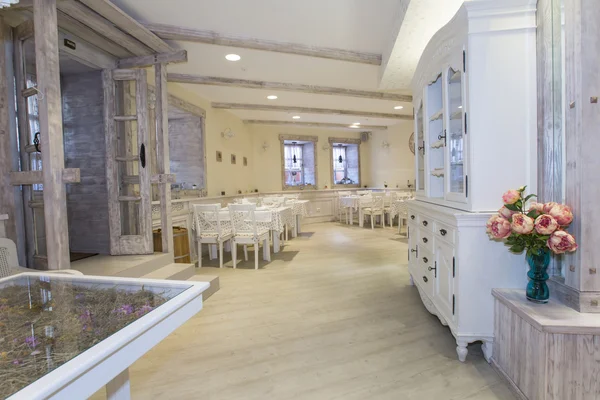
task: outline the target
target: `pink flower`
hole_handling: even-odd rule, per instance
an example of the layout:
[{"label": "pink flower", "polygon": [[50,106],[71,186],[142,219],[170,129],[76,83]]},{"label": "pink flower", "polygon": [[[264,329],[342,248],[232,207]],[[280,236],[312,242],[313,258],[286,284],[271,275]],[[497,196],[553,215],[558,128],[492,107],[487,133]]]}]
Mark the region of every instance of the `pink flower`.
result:
[{"label": "pink flower", "polygon": [[558,229],[559,225],[555,219],[555,218],[547,214],[543,214],[536,218],[535,223],[535,229],[539,234],[544,235],[549,235]]},{"label": "pink flower", "polygon": [[544,205],[543,203],[533,202],[530,204],[529,211],[530,211],[534,210],[539,212],[540,213],[544,213]]},{"label": "pink flower", "polygon": [[567,205],[556,204],[549,212],[550,215],[555,218],[560,226],[568,226],[573,220],[573,215],[571,210]]},{"label": "pink flower", "polygon": [[526,215],[520,213],[516,213],[518,214],[513,215],[511,226],[512,230],[516,233],[521,234],[528,234],[532,232],[534,228],[534,220]]},{"label": "pink flower", "polygon": [[543,210],[541,210],[545,213],[549,213],[552,208],[559,203],[553,202],[548,202],[543,205]]},{"label": "pink flower", "polygon": [[512,189],[504,193],[502,197],[504,204],[515,204],[521,197],[521,195],[519,191]]},{"label": "pink flower", "polygon": [[567,252],[574,252],[578,247],[576,243],[575,239],[572,235],[565,231],[559,231],[554,232],[547,242],[547,246],[556,254],[561,254]]},{"label": "pink flower", "polygon": [[510,220],[515,213],[517,212],[510,210],[504,206],[502,208],[498,210],[498,212],[500,215],[502,217],[510,221]]},{"label": "pink flower", "polygon": [[497,239],[502,239],[506,238],[511,235],[511,227],[510,222],[506,219],[499,215],[493,215],[488,221],[486,225],[486,231],[492,238]]}]

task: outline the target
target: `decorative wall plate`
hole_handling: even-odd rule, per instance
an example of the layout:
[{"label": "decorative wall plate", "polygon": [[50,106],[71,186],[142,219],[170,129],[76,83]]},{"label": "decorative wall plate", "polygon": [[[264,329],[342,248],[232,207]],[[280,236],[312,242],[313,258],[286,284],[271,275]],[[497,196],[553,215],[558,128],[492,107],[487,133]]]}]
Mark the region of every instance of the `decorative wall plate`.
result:
[{"label": "decorative wall plate", "polygon": [[410,137],[408,142],[409,148],[413,154],[413,155],[415,154],[414,141],[414,132],[413,132]]}]

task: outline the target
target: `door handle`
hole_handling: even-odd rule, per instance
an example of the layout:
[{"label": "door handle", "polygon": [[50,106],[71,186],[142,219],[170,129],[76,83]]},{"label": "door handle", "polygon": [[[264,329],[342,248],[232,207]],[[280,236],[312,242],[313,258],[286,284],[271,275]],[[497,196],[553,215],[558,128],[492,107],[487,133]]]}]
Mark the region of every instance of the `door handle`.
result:
[{"label": "door handle", "polygon": [[139,155],[140,163],[143,169],[144,167],[145,169],[146,164],[145,145],[142,143],[140,147],[140,151]]}]

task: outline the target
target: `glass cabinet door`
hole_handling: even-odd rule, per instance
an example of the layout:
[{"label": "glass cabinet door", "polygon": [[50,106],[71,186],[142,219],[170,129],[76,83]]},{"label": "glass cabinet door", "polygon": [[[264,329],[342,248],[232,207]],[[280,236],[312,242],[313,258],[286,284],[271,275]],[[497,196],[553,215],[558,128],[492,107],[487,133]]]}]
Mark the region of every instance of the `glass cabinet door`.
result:
[{"label": "glass cabinet door", "polygon": [[465,198],[465,187],[464,148],[465,118],[462,86],[463,76],[461,71],[450,68],[447,74],[447,94],[448,118],[446,136],[447,134],[447,147],[449,163],[447,185],[447,196],[449,200],[460,200]]},{"label": "glass cabinet door", "polygon": [[424,156],[425,153],[424,148],[424,142],[423,119],[423,104],[421,103],[416,113],[415,120],[415,137],[414,148],[416,156],[416,191],[425,191]]},{"label": "glass cabinet door", "polygon": [[429,175],[428,187],[429,197],[442,199],[444,195],[445,157],[444,149],[446,142],[444,131],[444,111],[442,75],[441,72],[434,82],[430,83],[427,87],[426,100],[426,106],[427,124],[426,135],[428,147],[427,165],[426,170]]}]

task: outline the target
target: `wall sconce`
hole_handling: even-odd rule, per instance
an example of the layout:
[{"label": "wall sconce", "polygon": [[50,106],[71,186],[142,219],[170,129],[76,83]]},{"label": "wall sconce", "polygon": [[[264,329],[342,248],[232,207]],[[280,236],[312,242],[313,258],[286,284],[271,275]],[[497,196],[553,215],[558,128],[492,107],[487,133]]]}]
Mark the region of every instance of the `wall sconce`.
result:
[{"label": "wall sconce", "polygon": [[221,137],[228,140],[233,138],[235,137],[235,133],[229,128],[228,128],[221,132]]},{"label": "wall sconce", "polygon": [[269,148],[270,147],[269,143],[265,141],[264,143],[263,141],[262,147],[263,151],[265,151],[266,152]]},{"label": "wall sconce", "polygon": [[390,147],[390,143],[384,140],[383,142],[382,140],[381,146],[382,148],[387,149]]}]

